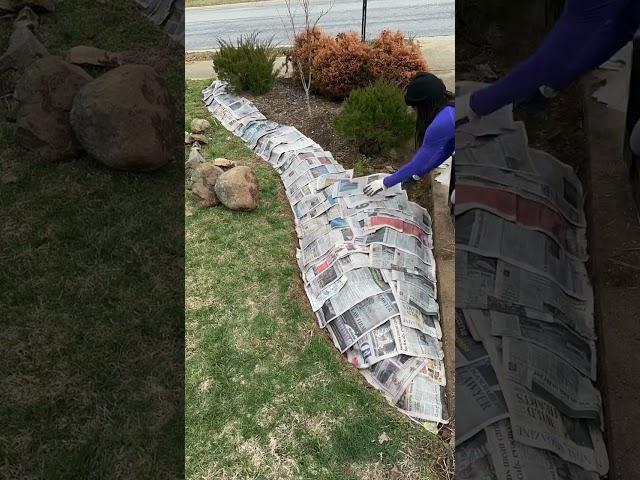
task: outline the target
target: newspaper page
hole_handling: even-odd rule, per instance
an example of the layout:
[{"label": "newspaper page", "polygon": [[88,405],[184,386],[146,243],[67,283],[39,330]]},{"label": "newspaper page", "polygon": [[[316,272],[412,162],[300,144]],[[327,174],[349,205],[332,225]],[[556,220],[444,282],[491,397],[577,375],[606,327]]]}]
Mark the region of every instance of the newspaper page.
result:
[{"label": "newspaper page", "polygon": [[525,387],[505,379],[504,384],[504,395],[509,408],[514,439],[529,446],[555,452],[564,460],[575,464],[588,471],[598,472],[603,475],[607,473],[609,467],[607,454],[602,434],[600,430],[598,421],[571,418],[561,413],[552,403],[533,393]]},{"label": "newspaper page", "polygon": [[487,358],[488,354],[485,348],[480,341],[474,339],[469,330],[464,310],[460,309],[455,309],[455,320],[456,368],[465,366]]},{"label": "newspaper page", "polygon": [[242,138],[245,142],[251,149],[255,148],[258,141],[261,137],[274,131],[278,128],[280,128],[280,124],[267,120],[265,121],[255,121],[248,124],[242,135]]},{"label": "newspaper page", "polygon": [[436,278],[430,278],[420,273],[413,273],[398,269],[389,269],[384,271],[390,276],[392,281],[401,281],[414,284],[427,289],[431,298],[437,298],[437,285]]},{"label": "newspaper page", "polygon": [[456,420],[456,446],[471,438],[487,426],[509,416],[509,412],[499,385],[498,379],[488,356],[467,365],[456,369],[456,400],[457,410],[465,410],[465,415],[460,415]]},{"label": "newspaper page", "polygon": [[456,151],[456,167],[463,167],[469,165],[486,166],[533,175],[537,175],[537,169],[531,158],[525,126],[522,122],[516,122],[516,129],[486,140],[478,141],[476,145]]},{"label": "newspaper page", "polygon": [[387,322],[375,328],[358,340],[355,345],[346,352],[348,361],[359,369],[369,367],[380,361],[400,354],[431,359],[434,362],[441,362],[443,358],[443,353],[440,343],[436,339],[414,329],[403,327],[398,317],[393,317]]},{"label": "newspaper page", "polygon": [[[290,126],[290,129],[286,131],[276,131],[267,137],[264,137],[259,141],[255,151],[257,155],[267,161],[270,160],[273,149],[280,145],[284,145],[290,152],[300,148],[308,148],[315,145],[313,142],[296,129]],[[297,146],[291,149],[295,145]]]},{"label": "newspaper page", "polygon": [[437,339],[442,339],[442,334],[438,312],[427,314],[418,308],[413,306],[402,300],[398,300],[398,306],[400,313],[400,322],[405,327],[418,330],[429,336],[433,337]]},{"label": "newspaper page", "polygon": [[273,165],[279,166],[287,162],[290,158],[289,156],[285,156],[285,153],[290,152],[311,151],[321,151],[322,147],[306,136],[292,142],[281,143],[273,147],[267,159],[268,162]]},{"label": "newspaper page", "polygon": [[341,209],[339,205],[334,205],[320,215],[309,218],[305,218],[297,222],[296,223],[296,231],[299,238],[304,238],[309,235],[317,235],[317,231],[322,229],[325,233],[332,229],[348,228],[348,224],[343,217]]},{"label": "newspaper page", "polygon": [[564,250],[548,236],[536,231],[530,231],[491,213],[480,210],[473,210],[456,217],[456,248],[465,250],[489,257],[500,258],[520,268],[542,275],[562,288],[568,294],[580,299],[593,301],[593,294],[584,263],[565,254]]},{"label": "newspaper page", "polygon": [[[389,291],[370,297],[363,300],[331,321],[328,325],[329,331],[338,349],[343,353],[367,333],[399,313],[393,294]],[[321,323],[322,327],[327,323]]]},{"label": "newspaper page", "polygon": [[502,337],[510,337],[524,340],[558,355],[582,374],[595,381],[597,363],[595,342],[579,335],[567,327],[559,323],[538,322],[525,317],[491,311],[491,335]]},{"label": "newspaper page", "polygon": [[434,264],[433,255],[431,251],[433,247],[431,243],[426,244],[419,239],[413,236],[404,234],[388,227],[384,227],[364,237],[358,237],[356,242],[366,246],[378,243],[401,250],[407,253],[415,255],[427,264]]},{"label": "newspaper page", "polygon": [[394,284],[393,289],[398,299],[413,307],[417,308],[426,315],[435,315],[439,314],[439,306],[435,299],[430,294],[427,286],[421,287],[415,284],[403,281],[396,281]]},{"label": "newspaper page", "polygon": [[[465,442],[461,445],[455,447],[455,478],[458,480],[499,480],[496,474],[488,448],[486,435],[484,431],[480,432]],[[500,477],[501,480],[510,477]]]},{"label": "newspaper page", "polygon": [[402,355],[383,360],[375,364],[373,367],[360,370],[368,382],[375,388],[383,392],[385,396],[390,403],[395,404],[410,383],[424,364],[424,359]]},{"label": "newspaper page", "polygon": [[548,395],[547,399],[553,399],[553,403],[562,413],[573,418],[588,418],[600,421],[602,417],[602,405],[600,393],[588,379],[561,358],[532,343],[504,336],[502,343],[504,377],[509,380],[520,384],[535,392],[544,392]]},{"label": "newspaper page", "polygon": [[556,210],[550,207],[541,201],[530,199],[509,191],[476,184],[468,182],[464,177],[457,181],[456,190],[456,216],[461,215],[473,209],[481,209],[492,213],[512,222],[516,222],[524,228],[541,232],[551,237],[572,256],[582,261],[586,261],[588,257],[586,235],[586,229],[571,224]]},{"label": "newspaper page", "polygon": [[313,168],[325,165],[334,165],[338,166],[330,152],[326,151],[319,152],[306,152],[295,155],[287,168],[282,170],[281,177],[285,186],[291,185],[296,178],[306,172]]},{"label": "newspaper page", "polygon": [[422,276],[430,281],[430,283],[435,284],[436,275],[435,272],[435,262],[429,263],[424,262],[418,255],[399,250],[392,246],[388,246],[380,243],[372,243],[367,247],[369,250],[370,266],[377,268],[389,270],[396,270]]},{"label": "newspaper page", "polygon": [[[419,211],[414,211],[410,209],[402,210],[396,210],[388,208],[375,206],[367,204],[365,207],[352,209],[346,206],[346,200],[340,199],[348,216],[354,217],[358,222],[366,218],[364,214],[373,217],[389,217],[407,222],[417,226],[421,231],[432,236],[431,221],[429,215],[424,215]],[[389,225],[399,231],[402,231],[401,225]],[[375,224],[370,227],[376,227]]]},{"label": "newspaper page", "polygon": [[536,149],[529,149],[529,154],[536,166],[539,176],[530,176],[516,172],[512,172],[489,165],[465,165],[456,172],[460,179],[472,181],[481,185],[504,189],[513,193],[524,196],[533,200],[541,201],[551,208],[559,211],[568,221],[577,226],[586,227],[583,191],[581,183],[571,168],[563,164],[547,153]]},{"label": "newspaper page", "polygon": [[446,424],[450,421],[446,405],[446,400],[445,389],[441,381],[432,379],[431,376],[433,372],[428,369],[421,369],[408,386],[398,401],[396,405],[409,416],[422,420]]},{"label": "newspaper page", "polygon": [[300,261],[302,265],[306,267],[312,262],[318,259],[330,251],[331,248],[341,243],[351,242],[354,238],[351,230],[347,228],[346,229],[332,230],[327,235],[320,237],[301,251]]},{"label": "newspaper page", "polygon": [[268,159],[272,149],[278,144],[292,142],[303,138],[303,135],[296,129],[294,127],[281,125],[278,129],[276,129],[261,137],[258,141],[254,149],[254,152],[263,159]]},{"label": "newspaper page", "polygon": [[405,234],[414,236],[426,244],[432,244],[430,234],[422,229],[416,224],[394,216],[375,214],[372,212],[364,211],[348,217],[350,224],[354,230],[358,232],[358,236],[363,236],[374,232],[382,228],[388,227]]},{"label": "newspaper page", "polygon": [[593,303],[585,302],[566,295],[562,290],[555,287],[550,281],[543,277],[511,265],[501,260],[486,257],[459,249],[456,253],[456,275],[466,279],[457,286],[457,303],[462,308],[489,309],[526,316],[533,319],[551,322],[561,322],[587,338],[594,338]]},{"label": "newspaper page", "polygon": [[385,281],[380,270],[368,268],[355,269],[349,272],[344,275],[347,280],[344,287],[338,292],[327,300],[321,307],[320,312],[325,324],[342,314],[366,298],[391,290],[389,286]]},{"label": "newspaper page", "polygon": [[351,242],[346,242],[333,245],[327,253],[306,266],[300,266],[303,273],[303,278],[314,278],[322,273],[333,265],[336,260],[348,255],[359,252],[366,253],[361,247],[357,246]]},{"label": "newspaper page", "polygon": [[[338,293],[348,279],[345,274],[354,270],[368,268],[368,255],[361,253],[355,253],[336,260],[334,264],[319,275],[305,281],[304,287],[311,304],[313,311],[319,310],[326,301]],[[329,288],[337,283],[341,284],[335,288]]]},{"label": "newspaper page", "polygon": [[509,420],[504,420],[488,426],[485,430],[487,446],[491,462],[495,469],[498,478],[503,479],[526,480],[599,480],[599,475],[594,472],[589,472],[573,464],[569,464],[550,452],[530,447],[515,441]]}]

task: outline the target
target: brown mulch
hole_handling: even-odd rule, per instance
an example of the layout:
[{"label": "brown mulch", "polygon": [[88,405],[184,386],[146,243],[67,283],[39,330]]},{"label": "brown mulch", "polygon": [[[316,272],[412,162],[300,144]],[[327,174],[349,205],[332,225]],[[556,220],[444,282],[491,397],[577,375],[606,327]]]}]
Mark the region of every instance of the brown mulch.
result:
[{"label": "brown mulch", "polygon": [[[360,153],[353,143],[340,137],[334,127],[335,119],[342,107],[342,103],[331,101],[315,95],[310,97],[310,111],[307,105],[304,91],[296,79],[288,78],[278,78],[271,91],[261,96],[246,95],[268,119],[282,124],[291,125],[333,154],[334,158],[347,169],[354,168],[354,175],[359,176],[380,172],[393,172],[413,157],[413,145],[409,144],[404,148],[373,156],[366,156]],[[410,199],[427,208],[431,209],[431,197],[430,182],[425,180],[412,186],[408,190]]]},{"label": "brown mulch", "polygon": [[[507,11],[502,18],[493,17],[488,28],[479,29],[471,22],[459,27],[460,34],[456,36],[456,72],[457,80],[470,80],[490,83],[508,73],[512,67],[534,53],[545,34],[544,30],[509,17],[517,12]],[[573,168],[583,184],[587,184],[588,172],[587,139],[583,128],[583,117],[582,96],[579,86],[574,86],[550,102],[548,108],[541,112],[521,114],[516,114],[515,119],[525,121],[530,146],[546,151]],[[469,19],[473,19],[475,14],[469,10]],[[487,23],[478,22],[486,27]]]}]

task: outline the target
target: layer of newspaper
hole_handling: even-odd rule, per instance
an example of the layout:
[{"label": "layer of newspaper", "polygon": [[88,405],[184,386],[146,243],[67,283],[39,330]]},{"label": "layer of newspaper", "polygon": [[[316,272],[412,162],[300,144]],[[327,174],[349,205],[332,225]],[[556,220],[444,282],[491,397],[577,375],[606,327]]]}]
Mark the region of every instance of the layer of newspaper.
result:
[{"label": "layer of newspaper", "polygon": [[445,395],[444,359],[432,241],[431,218],[425,209],[408,200],[406,193],[399,184],[371,197],[363,193],[365,186],[385,175],[379,174],[355,178],[353,170],[345,170],[332,155],[295,128],[268,121],[250,101],[228,92],[224,82],[216,81],[203,91],[204,102],[210,112],[222,125],[244,141],[260,157],[271,164],[281,177],[293,214],[299,246],[296,254],[307,296],[320,326],[326,328],[336,347],[388,401],[411,419],[432,432],[450,420]]},{"label": "layer of newspaper", "polygon": [[[456,424],[456,479],[547,479],[595,480],[608,473],[609,463],[602,430],[604,424],[601,394],[594,384],[597,372],[593,292],[585,265],[588,258],[583,189],[573,170],[547,153],[529,147],[524,123],[514,122],[511,110],[507,108],[456,129],[456,279],[456,345],[457,413]],[[481,85],[467,83],[459,85],[459,94],[471,91]]]}]

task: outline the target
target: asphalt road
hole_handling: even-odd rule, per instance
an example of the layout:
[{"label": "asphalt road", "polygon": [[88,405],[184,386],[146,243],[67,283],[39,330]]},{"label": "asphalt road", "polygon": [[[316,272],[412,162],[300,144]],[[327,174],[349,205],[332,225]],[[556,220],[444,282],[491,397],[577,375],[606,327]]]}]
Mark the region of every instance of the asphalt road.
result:
[{"label": "asphalt road", "polygon": [[[266,38],[274,36],[274,41],[281,46],[291,44],[283,23],[289,24],[284,0],[270,0],[263,2],[187,9],[185,18],[186,28],[186,46],[186,51],[210,49],[218,46],[217,38],[231,41],[235,40],[240,36],[259,30],[261,36]],[[409,36],[422,37],[454,35],[455,0],[368,0],[367,19],[367,39],[386,29],[400,30]],[[333,35],[348,30],[361,31],[362,0],[336,0],[329,13],[319,22],[322,29]],[[329,8],[332,0],[317,0],[312,2],[312,13],[318,13]],[[296,18],[299,25],[303,24],[300,6]],[[293,0],[294,5],[298,5],[297,0]]]}]

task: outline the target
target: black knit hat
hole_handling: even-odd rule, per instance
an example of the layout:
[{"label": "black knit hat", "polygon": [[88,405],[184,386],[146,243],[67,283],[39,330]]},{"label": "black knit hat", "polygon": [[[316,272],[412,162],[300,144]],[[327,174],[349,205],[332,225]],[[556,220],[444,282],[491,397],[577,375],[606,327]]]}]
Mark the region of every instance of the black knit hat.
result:
[{"label": "black knit hat", "polygon": [[446,95],[446,87],[442,80],[433,74],[425,72],[418,72],[408,86],[405,93],[405,101],[408,106],[413,106],[430,105],[435,103]]}]

